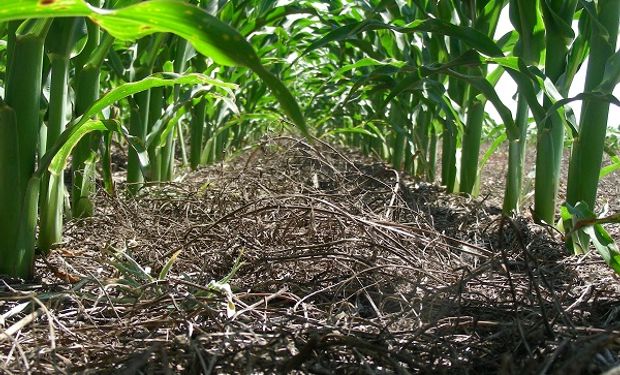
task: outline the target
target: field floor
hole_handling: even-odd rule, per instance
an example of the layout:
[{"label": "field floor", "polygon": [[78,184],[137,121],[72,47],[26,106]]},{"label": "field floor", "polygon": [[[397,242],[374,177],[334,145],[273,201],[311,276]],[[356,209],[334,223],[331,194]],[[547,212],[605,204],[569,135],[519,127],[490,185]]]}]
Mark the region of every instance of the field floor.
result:
[{"label": "field floor", "polygon": [[[136,199],[121,195],[99,194],[94,218],[68,223],[64,242],[46,259],[37,260],[38,284],[6,284],[0,289],[1,339],[0,372],[11,374],[31,373],[104,374],[248,373],[269,374],[598,374],[620,365],[620,283],[595,252],[583,257],[567,256],[558,233],[532,223],[528,216],[503,220],[493,195],[475,199],[447,194],[438,186],[413,181],[381,163],[322,143],[284,137],[268,139],[233,159],[184,176],[180,182],[147,188]],[[485,184],[502,186],[502,162],[491,163]]]}]

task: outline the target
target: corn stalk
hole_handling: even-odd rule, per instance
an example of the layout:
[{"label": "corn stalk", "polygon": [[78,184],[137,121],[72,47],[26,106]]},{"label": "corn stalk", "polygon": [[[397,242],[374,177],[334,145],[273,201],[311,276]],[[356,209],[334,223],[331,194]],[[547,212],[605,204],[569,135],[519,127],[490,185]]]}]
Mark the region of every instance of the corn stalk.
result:
[{"label": "corn stalk", "polygon": [[[585,98],[583,105],[579,126],[579,133],[574,140],[569,171],[567,193],[567,203],[574,205],[581,201],[585,202],[589,208],[594,209],[598,184],[605,144],[604,143],[607,130],[609,107],[609,102],[599,98]],[[605,94],[611,94],[614,88],[620,79],[620,51],[615,52],[617,44],[620,13],[620,2],[615,0],[600,0],[597,7],[587,3],[589,15],[592,18],[590,22],[591,31],[589,60],[584,91]]]},{"label": "corn stalk", "polygon": [[[524,171],[525,153],[527,142],[527,133],[529,122],[529,109],[526,96],[520,93],[517,98],[517,109],[515,124],[518,130],[518,138],[511,137],[508,141],[508,170],[503,205],[503,214],[508,215],[514,212],[518,213],[522,194],[522,184]],[[540,61],[544,47],[542,18],[539,9],[539,0],[511,0],[510,5],[510,20],[520,36],[513,53],[527,63],[537,65]]]},{"label": "corn stalk", "polygon": [[[69,79],[70,57],[80,20],[76,18],[55,19],[47,36],[47,52],[51,65],[51,75],[50,92],[47,128],[47,145],[53,145],[64,130],[69,117],[69,99],[68,95]],[[41,189],[40,227],[39,238],[39,248],[44,251],[48,251],[52,245],[60,242],[62,234],[64,196],[65,198],[64,176],[61,174],[57,176],[47,174],[43,177]]]},{"label": "corn stalk", "polygon": [[0,108],[1,153],[0,166],[0,245],[0,273],[23,278],[32,276],[34,253],[34,239],[28,244],[19,240],[20,227],[24,225],[24,214],[37,216],[38,206],[35,202],[32,207],[24,205],[29,177],[34,173],[41,120],[40,115],[40,104],[44,46],[44,42],[52,20],[29,20],[24,22],[16,29],[14,38],[9,39],[9,66],[5,90],[6,99]]},{"label": "corn stalk", "polygon": [[[564,145],[564,132],[565,122],[555,110],[548,119],[538,126],[536,162],[535,194],[534,198],[535,202],[534,211],[535,219],[551,224],[554,222],[556,207],[556,199],[559,185]],[[566,63],[570,44],[574,38],[574,33],[571,25],[576,8],[577,0],[546,0],[541,2],[545,31],[545,48],[546,52],[545,65],[545,74],[556,86],[566,70]],[[545,97],[543,105],[547,110],[554,104],[549,98]],[[559,92],[565,96],[568,92]]]}]

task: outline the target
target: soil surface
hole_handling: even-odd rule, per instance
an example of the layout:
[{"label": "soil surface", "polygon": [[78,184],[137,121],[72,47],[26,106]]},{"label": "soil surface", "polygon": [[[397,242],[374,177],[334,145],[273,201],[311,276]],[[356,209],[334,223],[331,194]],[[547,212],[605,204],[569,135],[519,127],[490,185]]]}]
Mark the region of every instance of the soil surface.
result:
[{"label": "soil surface", "polygon": [[[528,217],[501,218],[495,194],[477,199],[446,194],[440,187],[411,180],[381,163],[323,143],[283,137],[267,139],[228,161],[184,175],[177,183],[145,187],[136,198],[126,196],[120,183],[114,196],[100,192],[96,200],[96,214],[90,219],[69,221],[64,240],[47,258],[40,257],[36,264],[37,283],[2,283],[0,287],[0,368],[4,373],[129,374],[220,373],[277,374],[401,374],[424,373],[476,374],[599,374],[620,365],[620,288],[617,277],[594,251],[583,257],[568,256],[557,233],[532,223]],[[503,187],[503,162],[498,158],[488,166],[484,184]]]},{"label": "soil surface", "polygon": [[[504,193],[505,182],[508,166],[508,147],[505,142],[493,154],[483,170],[481,180],[481,196],[488,200],[488,204],[501,207]],[[620,210],[620,172],[616,171],[607,175],[599,181],[596,212],[601,213]],[[534,186],[536,157],[535,142],[530,142],[527,147],[523,187],[525,198],[522,203],[524,212],[530,212],[534,205]],[[566,149],[564,153],[561,173],[559,190],[557,200],[560,205],[566,198],[566,186],[568,178],[568,162],[570,158],[570,150]],[[609,158],[605,155],[603,162],[603,167],[610,164]],[[482,151],[486,152],[490,145],[485,145]]]}]

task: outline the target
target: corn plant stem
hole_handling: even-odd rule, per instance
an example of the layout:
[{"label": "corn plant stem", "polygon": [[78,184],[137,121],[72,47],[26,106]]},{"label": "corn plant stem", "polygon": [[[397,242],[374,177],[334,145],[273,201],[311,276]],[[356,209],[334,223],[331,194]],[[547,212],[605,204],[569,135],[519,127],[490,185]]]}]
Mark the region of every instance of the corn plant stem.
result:
[{"label": "corn plant stem", "polygon": [[535,219],[553,225],[556,206],[556,201],[559,184],[564,144],[564,127],[563,120],[556,114],[549,119],[538,129],[537,146],[534,206],[534,213]]},{"label": "corn plant stem", "polygon": [[414,151],[412,147],[411,142],[405,142],[405,147],[404,151],[405,155],[404,166],[404,171],[409,174],[414,175],[415,171],[414,156]]},{"label": "corn plant stem", "polygon": [[[14,49],[16,42],[16,31],[19,26],[21,22],[19,21],[9,21],[7,24],[7,45],[6,52],[7,58],[5,70],[5,77],[9,77],[11,75],[10,68],[11,70],[12,61],[11,61],[14,55]],[[4,86],[5,92],[8,90],[8,82],[5,81],[5,88]]]},{"label": "corn plant stem", "polygon": [[[162,166],[161,177],[162,181],[170,181],[173,177],[174,155],[175,141],[174,137],[175,133],[175,128],[174,130],[169,132],[164,146],[162,150]],[[181,73],[185,71],[187,63],[186,56],[191,46],[185,39],[177,38],[176,52],[173,66],[175,73]],[[180,94],[180,86],[175,86],[173,96],[176,101]],[[180,125],[177,124],[172,125],[176,128]]]},{"label": "corn plant stem", "polygon": [[226,128],[218,133],[215,137],[215,154],[214,156],[216,161],[223,160],[225,156],[226,149],[230,139],[230,128]]},{"label": "corn plant stem", "polygon": [[192,170],[196,170],[200,163],[202,148],[202,142],[205,120],[206,106],[207,102],[206,99],[201,99],[196,106],[192,108],[191,115],[190,152],[190,165]]},{"label": "corn plant stem", "polygon": [[99,88],[100,66],[96,65],[88,64],[77,73],[75,91],[76,89],[75,112],[76,116],[83,114],[86,109],[99,97]]},{"label": "corn plant stem", "polygon": [[[508,167],[502,213],[507,216],[519,211],[521,200],[528,126],[529,122],[529,108],[527,102],[527,96],[523,91],[519,91],[517,102],[517,108],[515,123],[518,133],[516,137],[511,132],[507,132],[508,144]],[[544,48],[544,40],[540,31],[541,25],[540,0],[510,0],[510,16],[511,22],[519,34],[519,41],[513,53],[530,64],[539,64]]]},{"label": "corn plant stem", "polygon": [[[147,128],[147,133],[150,132],[154,125],[161,116],[164,104],[164,96],[165,92],[163,87],[152,88],[151,90],[148,119],[149,121]],[[159,146],[159,142],[153,142],[149,147],[148,152],[149,156],[151,176],[150,177],[151,182],[157,183],[161,181],[161,170],[162,172],[161,163],[162,161]]]},{"label": "corn plant stem", "polygon": [[[47,144],[51,146],[55,144],[66,125],[68,112],[68,87],[71,50],[73,46],[73,37],[78,20],[73,18],[55,19],[47,39],[48,47],[48,57],[51,63],[51,73],[50,94],[47,129]],[[48,251],[52,245],[61,241],[62,229],[64,194],[64,174],[54,175],[47,173],[42,177],[39,241],[39,248],[44,251]]]},{"label": "corn plant stem", "polygon": [[427,174],[428,159],[429,137],[430,116],[428,111],[419,110],[418,114],[416,117],[416,122],[414,130],[414,143],[416,152],[415,175],[423,179]]},{"label": "corn plant stem", "polygon": [[460,178],[460,184],[459,188],[461,192],[472,194],[476,183],[478,172],[478,164],[480,148],[480,144],[484,114],[485,101],[476,100],[477,91],[473,90],[470,94],[470,104],[468,108],[466,125],[464,131],[462,143],[461,173]]},{"label": "corn plant stem", "polygon": [[[0,171],[0,237],[0,273],[15,277],[30,278],[33,270],[34,248],[34,238],[25,244],[19,241],[19,231],[26,216],[36,215],[38,208],[36,204],[32,207],[23,207],[29,177],[34,173],[40,124],[40,111],[41,77],[43,64],[44,40],[50,25],[50,21],[38,21],[31,29],[21,31],[26,22],[17,29],[14,44],[7,49],[11,51],[9,74],[6,79],[6,105],[1,107],[0,125],[1,131],[0,146],[2,157]],[[26,209],[32,209],[36,213],[26,213]]]},{"label": "corn plant stem", "polygon": [[[137,56],[144,56],[143,60],[139,58],[133,63],[136,64],[135,73],[131,78],[133,81],[142,79],[149,75],[153,72],[155,63],[158,56],[159,47],[163,44],[167,37],[167,34],[159,34],[156,36],[142,39],[138,41]],[[151,90],[147,90],[134,95],[130,105],[131,109],[130,114],[130,125],[129,134],[143,141],[146,141],[147,130],[149,119],[149,110]],[[144,177],[137,152],[131,146],[128,153],[127,172],[127,180],[128,190],[130,194],[136,194],[142,186],[144,181]]]},{"label": "corn plant stem", "polygon": [[[132,103],[130,105],[130,123],[129,134],[143,141],[146,139],[150,99],[151,90],[147,90],[134,95]],[[135,194],[139,191],[143,184],[144,178],[141,167],[140,160],[136,151],[130,147],[128,152],[127,173],[127,183],[129,194]],[[132,77],[133,81],[142,79],[152,73],[155,56],[153,51],[145,64],[141,65],[136,68],[135,75]],[[149,47],[148,40],[142,40],[138,42],[138,49],[137,56],[141,56],[148,53],[149,48],[155,48],[155,46]],[[161,39],[156,39],[156,43]]]},{"label": "corn plant stem", "polygon": [[16,187],[20,178],[19,161],[18,131],[15,111],[5,103],[0,100],[0,209],[2,213],[0,217],[0,274],[26,278],[30,276],[29,260],[34,255],[17,248],[18,219],[22,210],[23,192]]},{"label": "corn plant stem", "polygon": [[446,188],[448,192],[455,192],[456,176],[456,160],[457,138],[457,132],[456,125],[449,121],[445,121],[442,137],[442,169],[441,182]]},{"label": "corn plant stem", "polygon": [[234,139],[232,143],[233,148],[237,148],[238,149],[242,147],[244,141],[247,137],[249,132],[249,125],[247,122],[243,121],[244,122],[240,122],[238,126],[234,128],[234,132],[233,130],[234,135]]},{"label": "corn plant stem", "polygon": [[112,133],[105,133],[103,136],[103,142],[101,159],[102,167],[102,175],[103,179],[104,189],[108,194],[113,195],[115,190],[114,183],[112,176],[111,167],[111,153]]},{"label": "corn plant stem", "polygon": [[213,157],[214,155],[213,149],[214,147],[214,134],[213,136],[214,131],[213,129],[214,127],[212,123],[205,121],[205,127],[204,138],[205,140],[202,152],[201,153],[201,164],[206,165],[213,163],[214,159]]},{"label": "corn plant stem", "polygon": [[216,162],[221,160],[223,156],[223,151],[222,153],[223,146],[222,146],[226,141],[228,134],[227,135],[228,129],[223,129],[225,130],[217,131],[214,137],[213,150],[213,154],[212,159],[215,163]]},{"label": "corn plant stem", "polygon": [[[60,242],[62,233],[62,212],[64,193],[64,179],[62,174],[55,176],[46,173],[42,179],[41,196],[39,244],[40,249],[47,251],[53,244]],[[56,54],[51,54],[50,57],[52,67],[51,72],[49,117],[47,128],[47,144],[52,145],[54,144],[65,127],[67,111],[67,92],[69,68],[69,57]]]},{"label": "corn plant stem", "polygon": [[[559,186],[560,175],[564,144],[564,122],[556,112],[543,123],[538,125],[536,157],[536,167],[534,205],[534,219],[553,225],[555,215],[557,194]],[[545,73],[553,83],[557,83],[566,68],[566,58],[569,50],[565,36],[557,30],[555,25],[557,21],[554,17],[560,17],[569,24],[572,20],[576,1],[564,1],[555,0],[547,2],[547,6],[556,12],[556,16],[550,16],[544,17],[546,29],[545,42],[546,53],[545,64]],[[546,110],[553,104],[546,97],[542,104]]]},{"label": "corn plant stem", "polygon": [[[442,185],[446,186],[447,191],[451,193],[456,192],[458,188],[457,151],[459,145],[462,140],[462,136],[461,131],[453,121],[447,119],[443,121],[444,128],[442,135],[442,170],[441,181]],[[468,96],[469,96],[470,87],[465,82],[453,77],[448,77],[448,93],[450,98],[464,107],[466,106]],[[449,48],[453,57],[461,55],[465,50],[466,46],[457,38],[449,38]],[[466,73],[466,69],[458,67],[454,69],[461,73]],[[461,7],[454,7],[458,11]]]},{"label": "corn plant stem", "polygon": [[151,164],[151,173],[150,180],[156,184],[162,181],[161,175],[162,167],[162,159],[161,150],[157,150],[156,146],[152,145],[149,150],[149,160]]},{"label": "corn plant stem", "polygon": [[101,42],[101,32],[100,27],[96,24],[86,19],[84,21],[86,25],[86,42],[80,53],[74,57],[73,62],[76,68],[76,74],[85,67],[87,63],[91,60],[91,56],[100,44]]},{"label": "corn plant stem", "polygon": [[[162,149],[161,160],[162,158],[161,167],[161,181],[171,181],[173,173],[174,151],[175,145],[174,138],[175,132],[175,128],[167,134],[165,143]],[[177,124],[174,125],[176,129]]]},{"label": "corn plant stem", "polygon": [[184,166],[185,166],[189,165],[185,143],[185,137],[182,126],[177,126],[177,137],[179,141],[179,146],[181,155],[181,159]]},{"label": "corn plant stem", "polygon": [[404,155],[407,121],[406,116],[402,108],[400,100],[393,100],[388,117],[388,121],[392,128],[391,161],[393,168],[399,171],[401,170],[404,159]]},{"label": "corn plant stem", "polygon": [[[609,103],[599,100],[586,99],[584,103],[580,119],[579,134],[574,141],[569,171],[567,193],[567,203],[574,205],[583,200],[590,208],[594,209],[604,149],[605,138],[607,130]],[[602,82],[605,72],[605,65],[615,50],[617,44],[620,12],[620,2],[616,0],[600,0],[598,7],[598,22],[607,29],[608,36],[607,40],[597,31],[593,30],[590,43],[591,49],[586,77],[585,92],[593,91]]]},{"label": "corn plant stem", "polygon": [[403,164],[404,152],[405,139],[405,135],[404,131],[400,130],[395,130],[393,136],[392,141],[392,145],[391,149],[392,151],[391,159],[391,163],[393,168],[399,171],[401,170]]},{"label": "corn plant stem", "polygon": [[[134,95],[135,105],[131,106],[130,119],[130,125],[129,134],[143,140],[146,138],[146,131],[148,119],[148,109],[150,100],[150,90],[148,90]],[[127,166],[127,179],[128,189],[131,194],[135,194],[139,191],[143,184],[144,180],[138,155],[134,149],[130,147],[129,150]]]},{"label": "corn plant stem", "polygon": [[519,93],[517,104],[517,110],[515,124],[518,128],[520,132],[519,138],[508,140],[508,167],[503,206],[503,214],[508,216],[514,212],[518,212],[522,193],[522,182],[524,171],[525,154],[527,139],[527,132],[529,109],[525,97]]},{"label": "corn plant stem", "polygon": [[437,133],[434,125],[431,125],[430,130],[430,137],[428,155],[427,182],[434,182],[436,177],[435,172],[437,160]]},{"label": "corn plant stem", "polygon": [[[88,30],[88,41],[82,52],[76,59],[76,71],[75,90],[76,94],[75,105],[75,116],[82,115],[91,104],[98,99],[100,92],[100,70],[103,62],[114,42],[114,38],[108,34],[101,38],[99,26],[89,22],[87,26]],[[91,198],[95,191],[95,164],[97,146],[100,136],[99,134],[90,134],[83,138],[74,149],[72,160],[73,181],[71,185],[72,217],[84,218],[93,215],[94,204]]]},{"label": "corn plant stem", "polygon": [[[99,136],[95,134],[93,135],[88,135],[81,140],[73,151],[72,164],[72,168],[73,178],[71,188],[72,216],[76,218],[90,217],[93,213],[94,206],[91,199],[91,195],[94,194],[94,175],[86,172],[90,170],[95,170],[87,165],[95,162],[95,145]],[[88,65],[77,74],[76,86],[75,115],[79,116],[99,97],[99,82],[100,70],[98,66]]]},{"label": "corn plant stem", "polygon": [[16,113],[19,132],[19,139],[18,144],[19,148],[20,180],[17,184],[19,191],[25,191],[29,176],[33,173],[35,165],[36,145],[41,121],[40,116],[40,98],[43,49],[45,33],[21,35],[17,35],[13,52],[11,73],[7,78],[6,102]]},{"label": "corn plant stem", "polygon": [[204,132],[204,136],[203,149],[201,153],[201,164],[208,164],[212,162],[212,153],[209,148],[207,151],[207,144],[210,139],[212,144],[213,136],[215,132],[213,122],[207,121],[206,117],[205,119]]}]

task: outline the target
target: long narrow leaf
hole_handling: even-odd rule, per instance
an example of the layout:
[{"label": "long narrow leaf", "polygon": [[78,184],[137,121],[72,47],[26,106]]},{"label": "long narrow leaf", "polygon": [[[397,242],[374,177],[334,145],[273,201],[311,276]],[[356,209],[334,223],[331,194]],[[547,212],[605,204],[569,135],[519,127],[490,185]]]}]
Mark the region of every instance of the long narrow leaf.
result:
[{"label": "long narrow leaf", "polygon": [[223,65],[239,65],[248,67],[258,74],[272,91],[286,113],[291,119],[304,133],[308,132],[303,116],[295,99],[281,81],[264,68],[252,46],[235,29],[195,6],[177,0],[152,0],[117,9],[102,9],[92,6],[83,0],[4,0],[0,9],[0,22],[32,18],[63,17],[88,17],[119,40],[133,40],[158,32],[167,32],[175,34],[189,41],[197,51]]}]

